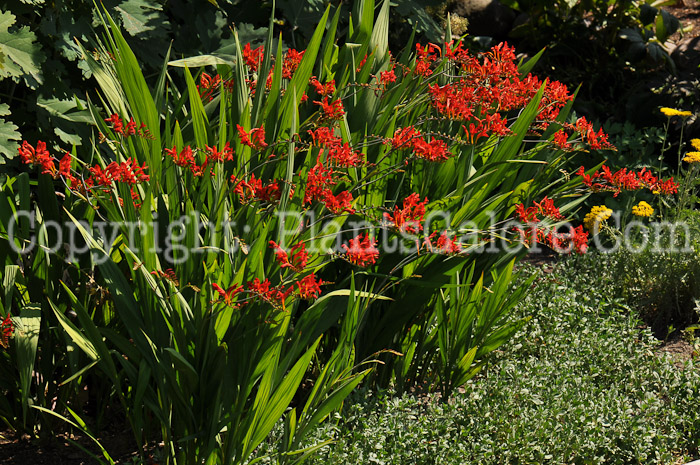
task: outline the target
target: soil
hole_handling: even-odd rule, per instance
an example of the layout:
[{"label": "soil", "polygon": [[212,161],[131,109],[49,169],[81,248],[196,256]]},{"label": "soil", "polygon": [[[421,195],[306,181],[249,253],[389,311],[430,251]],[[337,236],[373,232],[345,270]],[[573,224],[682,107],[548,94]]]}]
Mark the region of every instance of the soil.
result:
[{"label": "soil", "polygon": [[[7,430],[0,432],[0,464],[5,465],[92,465],[101,463],[69,442],[73,441],[102,459],[101,454],[96,446],[88,437],[78,434],[65,433],[58,435],[50,442],[33,440],[27,435],[18,438],[12,431]],[[134,463],[133,458],[137,456],[131,435],[125,433],[125,429],[115,430],[97,438],[110,454],[116,464],[124,465]]]},{"label": "soil", "polygon": [[677,6],[668,7],[669,11],[678,18],[683,28],[690,29],[684,32],[679,32],[672,36],[672,40],[676,42],[680,40],[689,40],[700,36],[700,7],[696,0],[685,0],[680,2]]},{"label": "soil", "polygon": [[668,354],[674,362],[675,366],[681,369],[684,367],[686,362],[690,360],[698,360],[700,357],[700,347],[690,343],[688,340],[679,335],[665,342],[658,348],[657,353],[661,355],[664,354]]}]

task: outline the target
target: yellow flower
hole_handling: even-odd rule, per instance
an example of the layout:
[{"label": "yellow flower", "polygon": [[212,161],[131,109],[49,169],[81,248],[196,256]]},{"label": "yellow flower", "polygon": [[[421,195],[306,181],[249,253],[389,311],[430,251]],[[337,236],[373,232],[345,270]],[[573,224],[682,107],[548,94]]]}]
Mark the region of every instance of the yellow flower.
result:
[{"label": "yellow flower", "polygon": [[638,205],[637,205],[632,208],[632,213],[636,216],[643,217],[647,217],[651,216],[654,212],[654,210],[648,203],[644,201],[640,201]]},{"label": "yellow flower", "polygon": [[688,152],[684,158],[682,160],[692,164],[693,163],[699,163],[700,161],[700,151],[694,151],[692,152]]},{"label": "yellow flower", "polygon": [[589,230],[592,231],[599,229],[601,223],[607,220],[612,215],[612,210],[603,205],[592,207],[591,211],[584,217],[584,227]]},{"label": "yellow flower", "polygon": [[700,139],[691,139],[691,141],[690,141],[692,145],[696,150],[700,151]]},{"label": "yellow flower", "polygon": [[662,107],[660,110],[662,113],[668,117],[677,116],[688,117],[692,115],[693,114],[689,111],[684,111],[670,108],[666,107]]}]

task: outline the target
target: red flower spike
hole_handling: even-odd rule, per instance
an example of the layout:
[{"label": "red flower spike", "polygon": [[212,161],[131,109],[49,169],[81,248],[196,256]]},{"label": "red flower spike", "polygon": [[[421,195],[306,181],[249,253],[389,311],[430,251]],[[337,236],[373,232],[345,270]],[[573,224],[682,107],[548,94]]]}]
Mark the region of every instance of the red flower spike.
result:
[{"label": "red flower spike", "polygon": [[186,146],[178,153],[176,148],[174,145],[172,149],[163,149],[169,155],[170,155],[173,161],[177,166],[184,167],[188,167],[195,163],[193,152],[190,146]]},{"label": "red flower spike", "polygon": [[434,162],[443,162],[448,160],[448,155],[449,153],[447,145],[444,141],[433,138],[429,143],[421,139],[416,140],[414,144],[415,155],[423,159]]},{"label": "red flower spike", "polygon": [[351,206],[352,200],[352,195],[347,191],[340,192],[337,196],[333,195],[330,189],[325,189],[322,194],[322,201],[331,213],[336,214],[348,213],[352,214],[356,211]]},{"label": "red flower spike", "polygon": [[19,147],[18,152],[23,163],[28,164],[40,165],[42,169],[42,174],[50,174],[54,177],[57,173],[53,158],[47,150],[46,145],[43,141],[37,141],[36,149],[26,141],[23,141],[21,146]]},{"label": "red flower spike", "polygon": [[64,178],[72,184],[76,179],[72,174],[71,169],[72,159],[72,155],[67,152],[65,154],[59,162],[59,167],[58,174]]},{"label": "red flower spike", "polygon": [[264,53],[264,49],[263,46],[260,46],[255,49],[251,49],[250,43],[247,43],[244,47],[242,51],[244,61],[246,65],[250,70],[254,72],[258,70],[259,66],[262,62]]},{"label": "red flower spike", "polygon": [[385,87],[389,84],[391,83],[395,83],[397,78],[393,69],[390,69],[392,70],[381,72],[380,73],[380,78],[379,78],[381,85]]},{"label": "red flower spike", "polygon": [[626,168],[622,168],[614,173],[606,165],[602,165],[601,171],[597,171],[590,175],[586,175],[584,167],[579,168],[576,174],[582,177],[583,184],[589,187],[594,191],[607,191],[614,192],[613,196],[617,196],[622,190],[628,190],[632,191],[646,188],[656,193],[671,194],[676,193],[678,188],[678,184],[674,182],[673,177],[666,180],[662,180],[654,176],[645,168],[638,172],[630,171]]},{"label": "red flower spike", "polygon": [[281,288],[272,286],[268,278],[261,282],[257,277],[253,281],[247,283],[248,290],[257,297],[275,306],[283,306],[286,297],[293,291],[293,287],[283,292]]},{"label": "red flower spike", "polygon": [[412,126],[408,126],[408,127],[401,129],[396,130],[393,137],[390,141],[393,149],[399,149],[414,148],[417,142],[421,136],[421,133]]},{"label": "red flower spike", "polygon": [[[291,248],[290,255],[276,243],[272,241],[269,242],[270,247],[275,249],[275,253],[276,259],[280,265],[281,268],[289,268],[298,273],[302,272],[306,266],[308,259],[308,254],[305,249],[305,243],[300,243]],[[291,253],[291,259],[289,258]]]},{"label": "red flower spike", "polygon": [[305,52],[299,52],[293,49],[289,49],[286,53],[283,63],[282,68],[282,74],[284,78],[291,79],[294,73],[300,64],[302,59]]},{"label": "red flower spike", "polygon": [[103,121],[108,122],[112,124],[112,128],[114,132],[120,134],[125,135],[124,130],[123,124],[118,114],[114,113],[116,114],[113,114],[108,118]]},{"label": "red flower spike", "polygon": [[[231,182],[234,183],[234,191],[240,198],[241,202],[245,203],[251,201],[263,201],[271,203],[279,202],[281,195],[281,190],[277,180],[274,180],[264,186],[260,179],[256,179],[254,174],[251,174],[250,180],[246,181],[241,179],[237,179],[234,174],[231,177]],[[293,192],[293,188],[290,190]]]},{"label": "red flower spike", "polygon": [[314,273],[306,276],[299,281],[295,283],[300,298],[306,300],[312,300],[318,298],[321,292],[320,286],[325,284],[321,279],[317,279]]},{"label": "red flower spike", "polygon": [[223,301],[227,306],[232,306],[234,303],[234,298],[240,293],[244,292],[244,288],[239,285],[234,285],[225,290],[215,283],[212,283],[212,288],[220,295],[219,301]]},{"label": "red flower spike", "polygon": [[404,200],[402,209],[395,205],[393,216],[384,212],[384,218],[391,226],[396,228],[401,232],[406,232],[410,234],[415,234],[423,230],[423,224],[426,205],[429,199],[425,198],[423,202],[420,202],[420,197],[417,193],[413,193]]},{"label": "red flower spike", "polygon": [[553,231],[546,235],[544,243],[554,250],[559,253],[568,253],[575,252],[578,254],[583,254],[587,252],[588,246],[588,232],[583,230],[583,226],[580,225],[575,228],[569,227],[569,233],[561,233]]},{"label": "red flower spike", "polygon": [[212,77],[206,73],[202,73],[200,77],[200,84],[196,85],[202,99],[207,102],[213,100],[213,95],[214,91],[220,87],[221,83],[221,76],[217,74],[216,76]]},{"label": "red flower spike", "polygon": [[12,321],[10,312],[8,312],[5,317],[0,324],[0,344],[4,348],[9,348],[9,340],[12,336],[14,332],[14,325]]},{"label": "red flower spike", "polygon": [[126,130],[125,134],[128,136],[137,134],[136,133],[136,123],[133,118],[130,118],[130,120],[127,124],[126,126]]},{"label": "red flower spike", "polygon": [[309,81],[310,85],[314,88],[317,94],[322,97],[327,96],[333,95],[336,90],[335,84],[335,80],[331,80],[323,84],[318,81],[315,76],[312,76]]},{"label": "red flower spike", "polygon": [[566,132],[562,129],[561,129],[555,133],[553,139],[553,144],[559,148],[567,151],[572,149],[572,144],[568,143],[568,136]]},{"label": "red flower spike", "polygon": [[349,241],[349,245],[341,245],[346,252],[345,257],[349,262],[359,266],[365,267],[370,264],[375,264],[380,252],[375,247],[377,242],[370,240],[368,233],[360,234]]},{"label": "red flower spike", "polygon": [[254,128],[249,131],[251,132],[246,132],[242,126],[238,125],[237,126],[241,143],[250,147],[256,150],[262,150],[269,146],[265,141],[265,134],[264,125],[258,128]]},{"label": "red flower spike", "polygon": [[217,163],[221,163],[225,161],[229,161],[233,160],[233,150],[231,147],[229,142],[226,142],[225,146],[221,152],[215,147],[204,146],[207,153],[207,157],[205,162],[203,166],[207,166],[210,162]]},{"label": "red flower spike", "polygon": [[328,157],[329,162],[337,166],[344,167],[355,167],[361,165],[363,161],[363,153],[353,151],[348,142],[342,145],[338,144],[329,146]]},{"label": "red flower spike", "polygon": [[423,48],[420,44],[416,44],[416,58],[415,73],[426,78],[433,74],[430,68],[431,64],[439,58],[441,53],[441,48],[434,44],[430,43]]},{"label": "red flower spike", "polygon": [[461,252],[461,246],[454,238],[450,238],[447,232],[445,230],[439,237],[436,244],[438,250],[442,253],[451,255]]},{"label": "red flower spike", "polygon": [[540,222],[539,215],[555,220],[562,220],[564,219],[559,210],[554,204],[552,199],[548,199],[546,196],[539,202],[533,202],[533,206],[529,207],[526,209],[523,204],[516,205],[516,216],[521,223],[528,224]]},{"label": "red flower spike", "polygon": [[327,168],[320,162],[321,152],[318,157],[316,165],[312,167],[307,176],[306,187],[303,202],[305,204],[309,203],[315,199],[322,200],[326,197],[326,191],[329,186],[335,184],[333,177],[333,170]]},{"label": "red flower spike", "polygon": [[356,69],[356,73],[359,73],[362,69],[366,63],[367,59],[367,55],[365,55],[361,61]]},{"label": "red flower spike", "polygon": [[340,138],[335,136],[332,129],[324,126],[312,131],[311,129],[307,131],[311,136],[313,141],[313,145],[321,147],[335,146],[340,144],[343,140]]},{"label": "red flower spike", "polygon": [[322,118],[332,120],[338,120],[342,119],[343,115],[345,114],[343,105],[341,100],[336,100],[329,104],[327,95],[322,101],[314,101],[313,103],[317,104],[321,106],[322,112]]},{"label": "red flower spike", "polygon": [[162,278],[166,279],[171,282],[177,287],[179,287],[180,283],[178,278],[175,272],[172,268],[169,268],[164,271],[158,270],[151,271],[151,274],[160,276]]},{"label": "red flower spike", "polygon": [[102,169],[98,164],[96,166],[89,168],[91,175],[87,183],[91,186],[102,186],[106,187],[111,185],[112,181],[111,175],[109,171],[102,170]]}]

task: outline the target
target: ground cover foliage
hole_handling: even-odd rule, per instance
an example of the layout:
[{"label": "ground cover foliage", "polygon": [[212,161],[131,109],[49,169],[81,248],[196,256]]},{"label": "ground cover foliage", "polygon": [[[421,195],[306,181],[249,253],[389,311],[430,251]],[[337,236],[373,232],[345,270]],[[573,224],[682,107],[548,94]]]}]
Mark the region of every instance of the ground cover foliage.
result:
[{"label": "ground cover foliage", "polygon": [[372,463],[395,464],[509,463],[532,464],[683,463],[700,456],[700,416],[697,407],[700,396],[700,370],[697,360],[680,362],[659,349],[661,343],[618,294],[618,277],[614,263],[625,258],[595,254],[559,262],[553,272],[529,269],[538,274],[533,290],[517,307],[516,314],[530,319],[494,359],[488,369],[445,402],[431,396],[360,391],[349,400],[337,426],[328,426],[316,432],[317,441],[331,435],[338,443],[327,447],[313,463],[334,464]]}]

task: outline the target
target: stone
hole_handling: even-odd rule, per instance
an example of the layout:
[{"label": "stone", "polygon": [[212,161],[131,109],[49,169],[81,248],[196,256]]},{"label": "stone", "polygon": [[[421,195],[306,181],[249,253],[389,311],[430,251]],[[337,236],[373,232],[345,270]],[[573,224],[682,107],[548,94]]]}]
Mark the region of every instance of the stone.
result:
[{"label": "stone", "polygon": [[448,3],[447,11],[451,13],[455,14],[468,20],[468,33],[473,36],[487,36],[501,39],[506,37],[511,29],[516,16],[515,12],[497,0],[453,0]]},{"label": "stone", "polygon": [[677,67],[681,70],[691,70],[696,71],[700,63],[700,37],[681,40],[676,46],[672,48],[670,55]]}]

